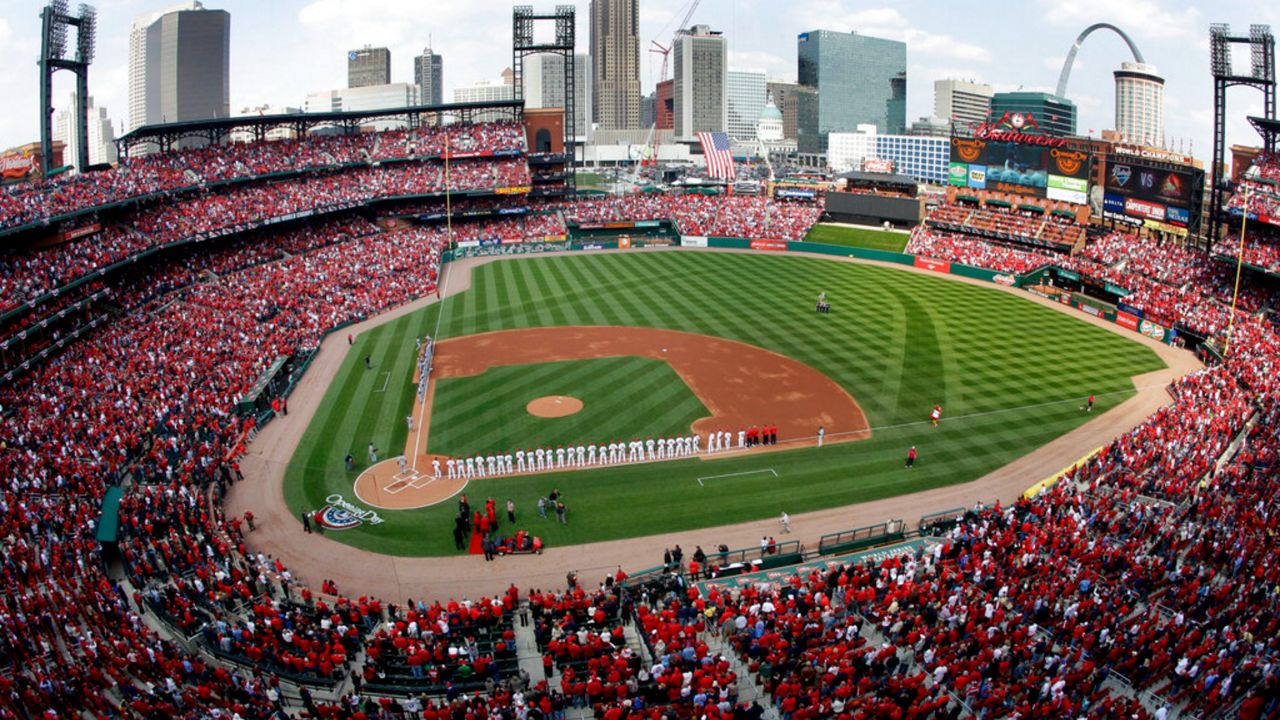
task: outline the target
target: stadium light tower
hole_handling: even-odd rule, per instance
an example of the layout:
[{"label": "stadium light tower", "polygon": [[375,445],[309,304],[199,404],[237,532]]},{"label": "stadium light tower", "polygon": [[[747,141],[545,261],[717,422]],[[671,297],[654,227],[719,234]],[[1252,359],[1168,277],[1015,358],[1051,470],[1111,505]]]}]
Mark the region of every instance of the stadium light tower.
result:
[{"label": "stadium light tower", "polygon": [[[76,94],[78,107],[74,109],[77,138],[76,167],[83,172],[89,165],[88,124],[88,70],[95,53],[96,9],[88,4],[80,4],[76,16],[69,15],[68,0],[51,0],[41,13],[42,25],[41,54],[38,63],[41,75],[40,97],[41,101],[41,166],[43,175],[47,177],[52,165],[52,117],[54,110],[52,102],[52,78],[57,69],[71,70],[77,77]],[[73,26],[77,29],[74,57],[68,57],[67,33]]]},{"label": "stadium light tower", "polygon": [[[524,62],[527,57],[542,54],[562,57],[564,92],[563,144],[566,156],[566,188],[571,196],[576,193],[576,150],[574,144],[576,128],[576,77],[575,56],[576,10],[574,5],[556,5],[554,12],[536,12],[530,5],[518,5],[513,8],[513,44],[512,48],[513,98],[518,101],[524,100]],[[554,39],[550,42],[535,42],[535,27],[549,22],[554,24]]]},{"label": "stadium light tower", "polygon": [[[1224,196],[1227,189],[1221,170],[1225,162],[1226,138],[1227,89],[1233,86],[1251,87],[1261,91],[1264,97],[1264,119],[1276,120],[1275,39],[1268,25],[1251,24],[1248,35],[1233,35],[1227,24],[1211,24],[1210,29],[1210,49],[1211,71],[1214,81],[1214,138],[1210,172],[1212,176],[1209,227],[1205,248],[1211,248],[1218,238],[1219,230],[1224,225]],[[1234,44],[1248,45],[1251,51],[1248,75],[1235,74],[1231,58],[1231,51]],[[1264,148],[1267,153],[1275,153],[1275,135],[1264,135]]]}]

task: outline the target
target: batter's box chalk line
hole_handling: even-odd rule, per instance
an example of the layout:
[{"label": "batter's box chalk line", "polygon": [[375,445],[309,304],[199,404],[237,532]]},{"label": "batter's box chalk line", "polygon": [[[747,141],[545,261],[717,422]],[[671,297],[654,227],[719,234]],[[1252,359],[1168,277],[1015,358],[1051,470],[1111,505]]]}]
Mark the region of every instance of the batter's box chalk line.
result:
[{"label": "batter's box chalk line", "polygon": [[381,388],[372,392],[376,393],[384,393],[388,390],[390,375],[390,371],[385,371],[381,374],[384,376],[384,381]]},{"label": "batter's box chalk line", "polygon": [[386,486],[383,491],[389,494],[396,494],[407,489],[422,489],[432,483],[437,479],[429,475],[421,473],[416,470],[409,470],[403,473],[399,473],[393,476],[393,481]]},{"label": "batter's box chalk line", "polygon": [[704,481],[709,480],[758,474],[768,473],[777,479],[778,475],[774,469],[770,468],[769,468],[708,476],[697,477],[697,481],[699,485],[705,487]]}]

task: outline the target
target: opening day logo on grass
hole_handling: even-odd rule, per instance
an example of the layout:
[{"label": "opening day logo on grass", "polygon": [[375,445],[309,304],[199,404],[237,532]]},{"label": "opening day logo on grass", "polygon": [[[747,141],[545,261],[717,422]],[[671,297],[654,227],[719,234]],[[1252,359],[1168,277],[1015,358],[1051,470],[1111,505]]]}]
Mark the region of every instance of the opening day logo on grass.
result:
[{"label": "opening day logo on grass", "polygon": [[378,525],[383,523],[384,519],[375,511],[364,509],[350,503],[340,494],[330,494],[326,499],[327,506],[320,510],[316,517],[316,522],[327,530],[348,530],[358,527],[366,522],[372,525]]}]

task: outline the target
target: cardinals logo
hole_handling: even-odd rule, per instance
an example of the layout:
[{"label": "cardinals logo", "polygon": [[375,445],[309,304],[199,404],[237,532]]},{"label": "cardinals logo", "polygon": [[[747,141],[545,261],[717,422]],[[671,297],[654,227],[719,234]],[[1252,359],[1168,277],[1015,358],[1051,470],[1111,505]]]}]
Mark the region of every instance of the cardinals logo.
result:
[{"label": "cardinals logo", "polygon": [[1126,165],[1114,165],[1111,169],[1111,174],[1112,178],[1119,187],[1124,187],[1132,177],[1132,169]]}]

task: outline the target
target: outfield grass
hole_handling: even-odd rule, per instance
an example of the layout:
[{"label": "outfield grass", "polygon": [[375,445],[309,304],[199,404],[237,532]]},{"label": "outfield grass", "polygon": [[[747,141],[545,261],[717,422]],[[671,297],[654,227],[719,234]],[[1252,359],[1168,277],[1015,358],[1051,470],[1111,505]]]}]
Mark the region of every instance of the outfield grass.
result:
[{"label": "outfield grass", "polygon": [[[645,417],[648,436],[688,435],[693,421],[711,414],[667,362],[633,356],[492,367],[481,375],[437,380],[427,450],[443,455],[462,456],[485,452],[512,452],[520,448],[577,445],[593,437],[634,437],[637,417]],[[535,417],[525,410],[531,400],[550,395],[569,395],[584,402],[582,411],[560,418]]]},{"label": "outfield grass", "polygon": [[867,228],[841,226],[823,223],[815,225],[804,239],[809,242],[895,252],[902,252],[909,240],[909,234],[898,232],[889,232]]},{"label": "outfield grass", "polygon": [[[1081,399],[1093,392],[1103,412],[1132,395],[1131,376],[1164,367],[1151,349],[1083,321],[998,290],[890,268],[799,257],[722,253],[659,252],[548,257],[500,261],[476,269],[471,290],[362,334],[325,397],[288,469],[284,495],[294,513],[320,507],[331,492],[355,499],[341,459],[350,447],[361,469],[370,440],[384,448],[403,448],[411,388],[415,336],[434,332],[438,312],[443,312],[442,337],[516,328],[563,325],[632,325],[695,332],[741,341],[792,356],[833,377],[861,404],[875,432],[872,440],[713,461],[685,460],[641,466],[478,481],[467,489],[472,498],[514,499],[522,523],[555,546],[685,530],[833,507],[972,480],[1035,449],[1097,415],[1080,412]],[[383,513],[386,523],[331,535],[342,542],[395,555],[454,555],[450,533],[454,502],[414,511]],[[571,521],[565,526],[537,518],[532,508],[554,486],[564,491]],[[656,433],[646,411],[627,416],[637,437]],[[830,316],[812,313],[813,297],[825,290],[835,307]],[[697,478],[772,467],[778,474],[741,475],[697,482]],[[944,423],[931,429],[926,415],[935,402],[944,405]],[[453,418],[461,428],[480,421],[484,406]],[[914,471],[902,468],[907,447],[917,445],[921,455]],[[362,367],[366,352],[373,356],[374,370]]]}]

